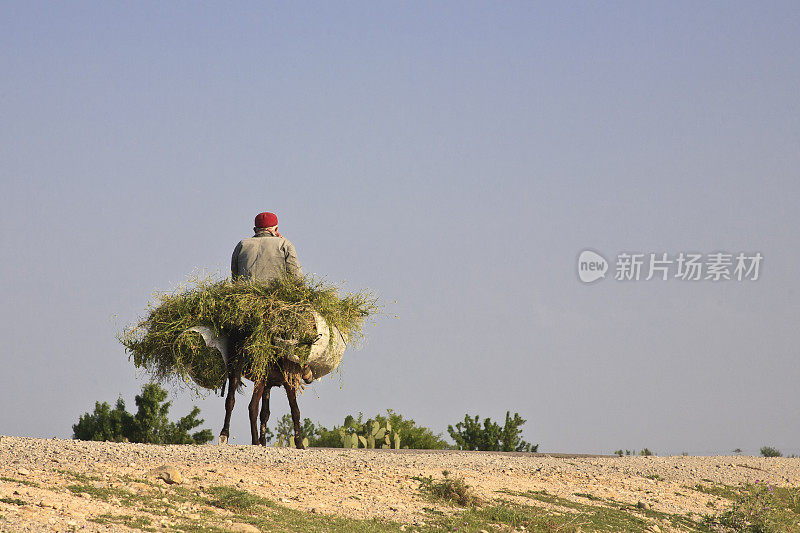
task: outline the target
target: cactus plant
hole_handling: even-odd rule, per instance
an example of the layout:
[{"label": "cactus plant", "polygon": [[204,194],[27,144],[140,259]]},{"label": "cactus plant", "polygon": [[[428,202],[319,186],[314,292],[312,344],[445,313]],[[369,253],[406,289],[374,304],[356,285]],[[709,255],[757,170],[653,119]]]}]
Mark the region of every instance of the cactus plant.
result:
[{"label": "cactus plant", "polygon": [[400,449],[401,439],[399,433],[391,431],[391,424],[387,421],[386,425],[382,427],[378,421],[373,421],[366,426],[361,426],[360,430],[363,434],[356,432],[350,432],[354,430],[358,431],[358,428],[351,427],[338,429],[342,440],[342,444],[344,448],[361,448],[373,449],[377,448],[388,449],[392,448],[396,449]]}]

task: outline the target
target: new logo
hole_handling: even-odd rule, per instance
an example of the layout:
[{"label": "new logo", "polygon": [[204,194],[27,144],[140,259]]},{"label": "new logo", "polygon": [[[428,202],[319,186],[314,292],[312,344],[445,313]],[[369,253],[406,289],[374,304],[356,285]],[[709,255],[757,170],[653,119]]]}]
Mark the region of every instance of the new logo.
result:
[{"label": "new logo", "polygon": [[585,250],[580,253],[578,260],[578,275],[581,281],[585,283],[590,283],[604,277],[608,269],[608,263],[604,257],[593,251],[589,250]]}]

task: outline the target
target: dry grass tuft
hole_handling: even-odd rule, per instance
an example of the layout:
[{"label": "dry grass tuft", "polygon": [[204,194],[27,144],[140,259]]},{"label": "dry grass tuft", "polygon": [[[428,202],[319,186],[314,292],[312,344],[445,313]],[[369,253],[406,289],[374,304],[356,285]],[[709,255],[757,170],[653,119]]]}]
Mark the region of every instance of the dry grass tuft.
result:
[{"label": "dry grass tuft", "polygon": [[439,480],[434,480],[432,476],[413,478],[421,482],[420,490],[430,496],[435,500],[443,501],[456,504],[463,507],[469,507],[479,505],[483,502],[476,496],[471,488],[462,477],[450,477],[450,472],[444,469],[443,474],[443,479]]}]

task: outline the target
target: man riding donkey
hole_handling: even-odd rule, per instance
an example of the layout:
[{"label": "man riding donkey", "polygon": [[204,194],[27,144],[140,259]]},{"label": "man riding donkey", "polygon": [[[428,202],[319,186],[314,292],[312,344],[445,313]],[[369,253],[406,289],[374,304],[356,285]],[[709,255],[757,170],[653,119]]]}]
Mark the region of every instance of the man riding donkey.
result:
[{"label": "man riding donkey", "polygon": [[[267,283],[275,279],[288,275],[303,276],[293,244],[278,232],[278,220],[276,214],[269,212],[262,212],[255,217],[254,236],[240,241],[233,251],[231,262],[231,274],[234,281],[242,279],[252,279]],[[266,422],[269,416],[269,391],[271,386],[285,386],[295,424],[295,439],[297,447],[302,448],[302,443],[299,434],[299,409],[296,402],[296,388],[285,376],[285,372],[299,372],[304,382],[311,383],[313,375],[309,365],[302,366],[283,360],[278,368],[271,369],[266,379],[257,380],[254,384],[253,395],[249,406],[253,444],[265,445]],[[244,351],[245,333],[240,331],[232,336],[233,356],[228,364],[229,388],[226,400],[226,412],[224,424],[220,437],[220,444],[226,443],[228,439],[230,419],[235,402],[235,392],[240,384],[246,361]],[[259,404],[262,400],[260,432],[257,433],[255,420],[258,412]]]}]

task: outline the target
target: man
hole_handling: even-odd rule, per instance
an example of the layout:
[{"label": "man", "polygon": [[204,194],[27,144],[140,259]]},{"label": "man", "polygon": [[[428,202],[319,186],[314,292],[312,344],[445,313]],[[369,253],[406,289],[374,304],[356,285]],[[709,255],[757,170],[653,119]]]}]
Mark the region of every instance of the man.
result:
[{"label": "man", "polygon": [[265,282],[290,274],[302,276],[302,271],[298,261],[294,246],[277,231],[278,223],[277,216],[273,213],[265,212],[258,214],[255,218],[254,236],[240,241],[233,252],[231,263],[231,271],[233,280],[250,278]]},{"label": "man", "polygon": [[[275,213],[266,212],[258,214],[255,218],[254,236],[240,241],[235,248],[231,260],[231,272],[233,280],[244,279],[253,279],[265,282],[291,274],[303,276],[293,244],[277,231],[278,223]],[[245,332],[238,331],[231,334],[232,356],[228,363],[228,392],[226,400],[226,411],[223,428],[220,434],[220,445],[228,442],[230,420],[235,402],[235,392],[241,382],[246,359],[243,355],[246,336]],[[264,402],[262,413],[262,424],[265,429],[266,419],[269,415],[268,401],[269,395],[269,387],[274,386],[279,378],[284,378],[283,372],[286,362],[281,361],[280,372],[271,372],[267,377],[272,376],[272,380],[263,379],[255,383],[254,391],[262,391],[258,396],[254,395],[250,402],[251,428],[254,444],[260,441],[255,431],[255,414],[258,410],[259,401]],[[294,425],[296,447],[303,448],[299,424],[299,410],[296,404],[295,391],[287,387]],[[307,383],[313,382],[313,373],[309,365],[302,365],[300,372],[302,379]],[[221,395],[225,395],[224,384]]]}]

